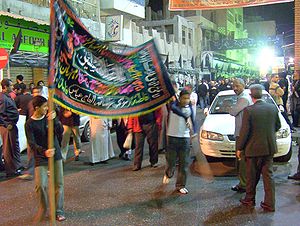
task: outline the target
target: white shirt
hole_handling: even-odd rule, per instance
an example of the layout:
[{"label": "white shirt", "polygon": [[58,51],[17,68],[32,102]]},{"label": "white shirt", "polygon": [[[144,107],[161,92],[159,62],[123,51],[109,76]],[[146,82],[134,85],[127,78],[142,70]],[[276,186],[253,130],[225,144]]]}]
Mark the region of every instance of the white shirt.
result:
[{"label": "white shirt", "polygon": [[[182,137],[189,138],[190,136],[190,130],[187,126],[186,124],[186,120],[182,117],[176,114],[172,111],[170,111],[168,127],[167,132],[167,136],[178,137],[184,138]],[[185,114],[191,114],[191,111],[188,105],[186,107],[182,108],[182,112]]]},{"label": "white shirt", "polygon": [[195,120],[196,116],[196,108],[198,97],[198,95],[194,92],[192,92],[190,96],[190,98],[192,105],[193,114],[194,118],[193,120]]}]

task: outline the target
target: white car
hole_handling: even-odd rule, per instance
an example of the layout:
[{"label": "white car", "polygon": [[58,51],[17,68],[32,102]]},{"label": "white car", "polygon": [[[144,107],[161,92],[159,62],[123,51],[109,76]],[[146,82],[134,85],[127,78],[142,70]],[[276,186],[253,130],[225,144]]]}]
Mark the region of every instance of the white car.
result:
[{"label": "white car", "polygon": [[[205,110],[206,117],[202,126],[200,129],[199,137],[201,149],[203,153],[207,156],[219,158],[235,158],[235,139],[234,135],[235,125],[235,118],[229,114],[229,109],[237,102],[237,97],[233,90],[220,91],[209,108]],[[290,129],[273,99],[264,89],[263,91],[263,98],[266,102],[274,104],[278,108],[278,112],[281,123],[281,127],[277,134],[277,143],[278,151],[275,155],[276,160],[282,162],[286,162],[290,160],[292,152],[291,139],[291,134]],[[247,89],[246,92],[251,93]]]},{"label": "white car", "polygon": [[80,116],[80,120],[79,131],[81,136],[81,140],[85,142],[88,142],[90,139],[90,124],[89,126],[90,117],[88,116]]}]

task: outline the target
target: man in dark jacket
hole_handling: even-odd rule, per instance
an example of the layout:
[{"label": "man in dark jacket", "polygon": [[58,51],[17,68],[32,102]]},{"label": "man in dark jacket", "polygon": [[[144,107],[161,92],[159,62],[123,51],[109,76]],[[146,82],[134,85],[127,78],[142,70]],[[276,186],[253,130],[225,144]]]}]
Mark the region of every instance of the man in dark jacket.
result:
[{"label": "man in dark jacket", "polygon": [[277,108],[272,104],[267,103],[261,99],[263,87],[260,85],[254,85],[250,87],[252,100],[254,104],[245,108],[243,116],[242,125],[239,139],[237,143],[237,158],[241,158],[241,152],[243,149],[246,159],[246,194],[245,198],[240,200],[243,205],[250,206],[255,206],[256,187],[260,178],[260,174],[262,174],[265,193],[265,197],[263,202],[261,202],[261,207],[266,211],[275,211],[275,187],[273,177],[273,155],[277,152],[276,139],[276,133],[280,128],[281,126]]},{"label": "man in dark jacket", "polygon": [[[54,180],[56,212],[56,220],[63,221],[66,219],[64,215],[64,191],[63,170],[62,157],[57,135],[63,131],[62,126],[56,117],[55,111],[49,113],[48,110],[47,99],[41,96],[37,96],[33,98],[32,102],[34,109],[34,113],[27,121],[25,125],[25,130],[28,143],[34,154],[35,168],[35,189],[38,199],[38,210],[33,224],[38,224],[45,218],[48,204],[48,196],[47,192],[48,186],[48,159],[54,156]],[[54,145],[52,149],[48,149],[48,120],[54,120]]]},{"label": "man in dark jacket", "polygon": [[198,101],[201,109],[203,109],[209,105],[208,88],[209,90],[209,88],[205,80],[202,79],[202,80],[198,87]]},{"label": "man in dark jacket", "polygon": [[26,117],[26,121],[29,117],[28,108],[29,103],[32,99],[33,97],[30,93],[28,89],[27,89],[25,84],[24,83],[25,87],[26,88],[21,90],[21,94],[16,97],[15,102],[18,109],[20,115],[25,115]]},{"label": "man in dark jacket", "polygon": [[[19,113],[14,101],[9,94],[12,90],[13,85],[11,79],[4,79],[1,81],[2,91],[0,94],[0,132],[3,144],[3,153],[4,157],[5,165],[6,176],[9,177],[19,175],[24,168],[21,164],[20,157],[20,152],[18,136],[18,131],[17,124],[19,117]],[[2,153],[0,153],[0,156],[2,156]]]}]

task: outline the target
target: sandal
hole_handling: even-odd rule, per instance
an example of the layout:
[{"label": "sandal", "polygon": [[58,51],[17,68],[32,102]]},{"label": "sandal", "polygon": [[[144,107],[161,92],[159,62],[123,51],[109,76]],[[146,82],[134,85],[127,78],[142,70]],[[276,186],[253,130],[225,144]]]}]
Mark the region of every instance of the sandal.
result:
[{"label": "sandal", "polygon": [[178,190],[181,194],[188,194],[188,190],[186,188],[182,188]]},{"label": "sandal", "polygon": [[164,175],[162,182],[162,183],[166,185],[167,184],[170,182],[170,178],[166,175]]},{"label": "sandal", "polygon": [[57,215],[56,218],[57,221],[62,221],[66,220],[66,217],[62,215]]}]

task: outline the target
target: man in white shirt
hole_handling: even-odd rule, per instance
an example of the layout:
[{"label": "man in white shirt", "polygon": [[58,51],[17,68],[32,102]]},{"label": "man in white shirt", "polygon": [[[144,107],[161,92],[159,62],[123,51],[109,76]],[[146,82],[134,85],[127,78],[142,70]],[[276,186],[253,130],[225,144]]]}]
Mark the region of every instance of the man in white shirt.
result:
[{"label": "man in white shirt", "polygon": [[179,97],[179,101],[174,102],[171,107],[167,132],[168,139],[167,139],[166,164],[165,174],[163,178],[163,184],[169,183],[169,179],[174,175],[174,171],[176,162],[176,159],[178,159],[178,169],[176,185],[176,190],[182,194],[186,194],[189,192],[186,188],[187,169],[187,165],[190,149],[190,142],[191,132],[194,131],[195,126],[194,125],[193,114],[192,109],[190,103],[190,93],[187,89],[183,89],[180,93]]}]

